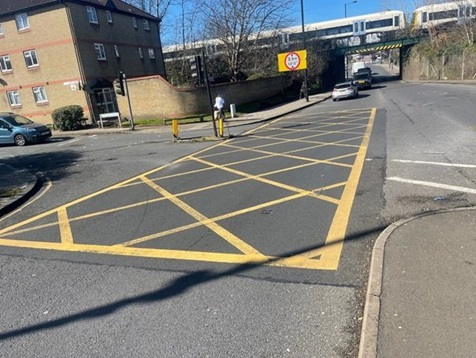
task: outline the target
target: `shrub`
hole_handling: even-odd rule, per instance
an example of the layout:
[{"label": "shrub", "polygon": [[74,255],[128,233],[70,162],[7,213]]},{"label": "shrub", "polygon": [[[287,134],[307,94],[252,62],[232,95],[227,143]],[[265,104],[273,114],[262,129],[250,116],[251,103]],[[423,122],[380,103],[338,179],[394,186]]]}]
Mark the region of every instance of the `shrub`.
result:
[{"label": "shrub", "polygon": [[257,74],[253,74],[248,77],[247,80],[252,80],[263,79],[267,77],[264,74],[260,73],[255,73]]},{"label": "shrub", "polygon": [[82,123],[84,120],[84,112],[82,107],[78,105],[69,105],[71,106],[66,106],[55,109],[52,113],[53,122],[56,128],[62,131],[70,131],[79,129],[83,128]]}]

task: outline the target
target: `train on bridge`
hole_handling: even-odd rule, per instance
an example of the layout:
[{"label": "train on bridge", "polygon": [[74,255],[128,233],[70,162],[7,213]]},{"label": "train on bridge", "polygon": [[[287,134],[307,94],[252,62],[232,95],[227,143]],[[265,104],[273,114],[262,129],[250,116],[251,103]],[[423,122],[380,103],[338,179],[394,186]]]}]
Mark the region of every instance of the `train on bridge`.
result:
[{"label": "train on bridge", "polygon": [[[385,34],[405,29],[407,25],[403,11],[395,10],[390,10],[381,12],[327,21],[308,24],[304,27],[306,41],[327,40],[334,40],[337,46],[353,46],[373,42],[379,42]],[[437,3],[420,7],[413,11],[412,29],[416,31],[427,31],[432,27],[445,26],[461,23],[476,17],[476,0],[461,0],[445,3]],[[277,46],[284,50],[293,44],[298,44],[302,42],[302,26],[294,26],[273,31],[265,31],[250,37],[249,41],[253,42],[256,47],[264,47]],[[217,54],[225,51],[225,47],[221,39],[210,39],[186,44],[184,49],[184,44],[164,46],[163,51],[165,62],[185,57],[184,53],[188,52],[188,57],[193,57],[192,52],[196,54],[202,51],[208,54]]]},{"label": "train on bridge", "polygon": [[[347,39],[355,37],[364,36],[374,37],[378,34],[404,29],[405,25],[404,13],[401,11],[390,10],[381,12],[310,24],[305,25],[306,41],[341,39]],[[258,37],[251,36],[250,41],[255,41],[255,46],[262,47],[277,45],[282,48],[285,48],[292,44],[300,43],[302,40],[302,26],[294,26],[273,31],[261,32]],[[186,44],[185,49],[197,52],[203,51],[209,54],[221,53],[224,49],[222,43],[219,39],[210,39],[212,40],[200,41]],[[183,56],[183,45],[179,45],[163,46],[164,60],[169,61]]]},{"label": "train on bridge", "polygon": [[422,30],[427,31],[428,29],[443,26],[453,25],[474,19],[476,16],[476,0],[462,0],[458,1],[432,4],[420,7],[414,10],[413,15],[413,30]]}]

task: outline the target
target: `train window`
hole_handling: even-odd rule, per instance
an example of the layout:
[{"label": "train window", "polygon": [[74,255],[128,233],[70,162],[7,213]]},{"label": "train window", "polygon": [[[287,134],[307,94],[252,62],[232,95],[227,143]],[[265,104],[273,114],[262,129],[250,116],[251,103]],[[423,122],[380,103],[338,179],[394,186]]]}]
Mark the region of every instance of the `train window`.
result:
[{"label": "train window", "polygon": [[326,29],[326,34],[327,36],[332,35],[338,34],[339,32],[339,28],[337,27],[333,27],[335,28],[330,28]]},{"label": "train window", "polygon": [[376,29],[384,27],[392,26],[393,24],[393,23],[392,19],[382,19],[384,20],[368,21],[366,24],[366,28],[369,29]]},{"label": "train window", "polygon": [[339,32],[341,33],[345,33],[352,32],[352,25],[346,25],[348,26],[343,26],[339,28]]},{"label": "train window", "polygon": [[300,33],[291,33],[289,37],[290,42],[296,42],[302,40],[302,34]]},{"label": "train window", "polygon": [[429,14],[429,19],[432,20],[441,20],[451,18],[457,18],[458,16],[458,10],[456,9],[454,10],[441,11],[432,13]]},{"label": "train window", "polygon": [[357,33],[359,32],[359,28],[358,25],[359,27],[358,23],[354,23],[354,32]]},{"label": "train window", "polygon": [[394,19],[394,25],[395,27],[399,27],[400,25],[400,18],[399,16],[395,16]]},{"label": "train window", "polygon": [[365,31],[365,22],[363,21],[361,22],[360,23],[360,31],[363,32]]},{"label": "train window", "polygon": [[427,12],[423,12],[422,15],[422,23],[427,23],[428,21],[428,14]]}]

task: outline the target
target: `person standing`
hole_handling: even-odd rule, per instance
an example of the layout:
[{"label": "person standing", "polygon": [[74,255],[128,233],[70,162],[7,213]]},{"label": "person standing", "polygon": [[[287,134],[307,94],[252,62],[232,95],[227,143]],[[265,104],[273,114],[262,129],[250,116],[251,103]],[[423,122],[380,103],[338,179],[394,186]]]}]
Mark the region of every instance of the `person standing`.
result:
[{"label": "person standing", "polygon": [[215,101],[214,108],[217,110],[218,118],[220,117],[224,118],[225,117],[224,110],[225,101],[222,95],[220,94],[219,93],[215,99]]}]

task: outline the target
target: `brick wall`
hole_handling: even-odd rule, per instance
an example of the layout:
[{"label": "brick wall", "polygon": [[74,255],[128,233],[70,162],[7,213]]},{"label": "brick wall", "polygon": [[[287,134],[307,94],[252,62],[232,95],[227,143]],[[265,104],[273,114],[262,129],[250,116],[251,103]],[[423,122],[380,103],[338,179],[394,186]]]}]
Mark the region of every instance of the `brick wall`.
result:
[{"label": "brick wall", "polygon": [[[160,76],[152,76],[128,80],[128,85],[133,113],[135,118],[176,118],[191,115],[210,113],[210,107],[207,88],[179,89],[172,86]],[[278,77],[223,84],[212,86],[211,91],[213,103],[217,94],[221,94],[225,99],[227,109],[232,104],[239,105],[271,97],[282,92],[288,84],[284,77]],[[120,110],[122,116],[129,117],[127,97],[118,96],[118,102]]]}]

